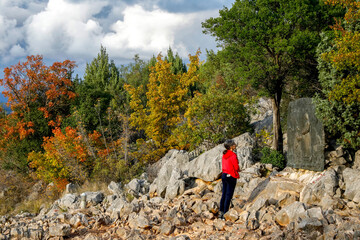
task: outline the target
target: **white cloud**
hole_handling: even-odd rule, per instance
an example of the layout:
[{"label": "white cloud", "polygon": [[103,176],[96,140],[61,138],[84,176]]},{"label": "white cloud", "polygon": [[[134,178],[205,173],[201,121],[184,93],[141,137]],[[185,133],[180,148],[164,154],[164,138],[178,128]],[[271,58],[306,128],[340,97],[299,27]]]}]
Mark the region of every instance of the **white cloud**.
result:
[{"label": "white cloud", "polygon": [[0,3],[0,15],[5,17],[9,19],[14,19],[16,20],[18,25],[22,25],[22,24],[26,19],[32,15],[37,13],[44,9],[46,5],[46,2],[41,0],[30,0],[32,1],[26,0],[1,0]]},{"label": "white cloud", "polygon": [[4,55],[9,48],[13,45],[17,43],[22,37],[22,35],[21,31],[17,31],[16,27],[16,23],[17,23],[15,19],[8,19],[0,15],[0,55]]},{"label": "white cloud", "polygon": [[20,57],[25,56],[26,52],[24,48],[22,48],[19,44],[15,44],[17,45],[12,46],[9,52],[12,57]]},{"label": "white cloud", "polygon": [[156,54],[161,51],[165,50],[170,46],[174,47],[176,35],[176,33],[191,22],[191,18],[184,14],[176,14],[163,11],[159,9],[155,9],[149,12],[139,5],[134,5],[136,6],[128,7],[123,11],[124,19],[123,21],[119,20],[110,27],[115,32],[107,33],[103,40],[103,44],[109,49],[109,52],[116,52],[121,55],[124,54],[124,50],[129,49],[131,52],[135,50],[147,54]]},{"label": "white cloud", "polygon": [[[189,53],[193,54],[200,46],[203,50],[207,48],[215,48],[215,40],[202,34],[201,22],[210,17],[217,15],[218,10],[208,11],[191,11],[181,12],[181,8],[176,11],[167,11],[187,2],[180,0],[174,2],[168,2],[164,5],[164,0],[0,0],[0,66],[16,63],[20,59],[24,59],[26,55],[37,54],[42,54],[45,59],[50,59],[54,61],[62,61],[67,58],[76,61],[82,67],[93,59],[99,51],[101,43],[107,48],[110,58],[115,60],[116,65],[129,63],[136,53],[143,59],[147,59],[161,52],[165,53],[169,46],[182,57],[186,58]],[[159,6],[166,6],[166,9],[161,9]]]},{"label": "white cloud", "polygon": [[91,50],[98,48],[101,37],[102,31],[101,27],[95,20],[91,19],[93,14],[95,14],[107,3],[103,1],[94,1],[78,3],[71,3],[64,0],[50,0],[45,10],[29,18],[25,25],[27,29],[26,33],[27,37],[26,40],[29,46],[28,49],[31,54],[43,54],[51,57],[62,56],[60,57],[82,55],[95,54]]}]

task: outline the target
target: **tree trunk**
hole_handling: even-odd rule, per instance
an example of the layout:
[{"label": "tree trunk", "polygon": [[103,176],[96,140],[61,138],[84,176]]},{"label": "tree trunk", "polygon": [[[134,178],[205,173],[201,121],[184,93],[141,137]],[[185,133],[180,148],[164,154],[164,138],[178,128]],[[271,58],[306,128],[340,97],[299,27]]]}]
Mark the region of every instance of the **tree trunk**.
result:
[{"label": "tree trunk", "polygon": [[283,139],[281,126],[280,117],[280,109],[281,95],[281,91],[279,91],[279,92],[275,94],[273,100],[272,98],[273,118],[273,134],[274,132],[273,139],[273,146],[272,144],[273,149],[278,151],[282,153],[283,151]]}]

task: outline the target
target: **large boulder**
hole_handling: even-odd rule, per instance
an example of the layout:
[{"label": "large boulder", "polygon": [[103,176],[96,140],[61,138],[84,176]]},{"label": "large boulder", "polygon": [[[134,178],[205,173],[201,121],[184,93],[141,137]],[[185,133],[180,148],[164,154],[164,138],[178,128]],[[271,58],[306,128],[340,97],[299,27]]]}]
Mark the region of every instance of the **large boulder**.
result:
[{"label": "large boulder", "polygon": [[65,192],[68,193],[72,194],[77,192],[79,188],[79,185],[74,183],[70,183],[66,185],[66,187]]},{"label": "large boulder", "polygon": [[120,182],[117,183],[113,181],[112,180],[108,186],[108,190],[114,195],[121,195],[122,193],[122,186]]},{"label": "large boulder", "polygon": [[66,210],[70,209],[74,209],[79,208],[79,204],[80,204],[78,195],[72,194],[65,194],[63,197],[55,202],[60,208]]},{"label": "large boulder", "polygon": [[298,223],[296,222],[300,219],[308,218],[309,217],[304,204],[300,202],[297,201],[283,208],[279,211],[277,213],[275,217],[275,221],[280,225],[282,226],[286,226],[290,223],[293,222]]},{"label": "large boulder", "polygon": [[345,184],[345,188],[344,197],[357,203],[360,203],[360,188],[359,190],[360,182],[360,170],[356,169],[346,168],[343,172],[343,179]]},{"label": "large boulder", "polygon": [[166,199],[173,199],[179,195],[183,194],[185,190],[185,184],[184,180],[182,180],[183,175],[180,169],[176,168],[172,170],[172,172],[168,185],[165,196]]},{"label": "large boulder", "polygon": [[234,140],[237,145],[236,151],[239,162],[239,166],[241,170],[242,169],[250,168],[254,163],[252,155],[253,150],[255,143],[255,141],[253,137],[250,133],[245,133],[235,138],[234,139]]},{"label": "large boulder", "polygon": [[[201,179],[205,181],[214,181],[218,179],[222,171],[221,166],[222,156],[225,149],[222,143],[221,144],[208,151],[207,151],[188,163],[186,167],[188,171],[188,176]],[[249,133],[245,133],[233,139],[237,145],[236,152],[238,157],[240,169],[244,169],[253,165],[252,152],[254,145],[254,139]]]},{"label": "large boulder", "polygon": [[129,193],[130,193],[137,197],[144,194],[148,193],[149,189],[149,185],[151,185],[146,181],[148,180],[140,179],[136,179],[136,178],[132,180],[127,184],[125,185],[125,189],[127,189]]},{"label": "large boulder", "polygon": [[128,202],[126,201],[125,197],[121,196],[120,196],[114,200],[106,210],[106,212],[110,214],[113,218],[117,218],[120,217],[120,213],[121,211]]},{"label": "large boulder", "polygon": [[96,205],[100,203],[104,200],[105,197],[103,193],[101,192],[84,192],[86,193],[82,193],[86,196],[86,202],[91,204],[92,205]]},{"label": "large boulder", "polygon": [[[309,205],[313,204],[322,206],[327,209],[333,207],[328,205],[329,201],[328,200],[333,198],[339,185],[338,175],[334,169],[330,168],[322,173],[304,187],[300,194],[300,201],[304,203]],[[333,202],[335,205],[335,200]]]},{"label": "large boulder", "polygon": [[163,164],[160,170],[159,171],[157,176],[153,182],[150,186],[150,190],[149,192],[150,196],[158,196],[165,197],[166,191],[167,188],[174,169],[176,168],[180,170],[186,174],[186,168],[187,164],[189,161],[189,156],[187,152],[185,151],[174,150],[170,150],[162,160]]},{"label": "large boulder", "polygon": [[273,199],[281,201],[285,201],[284,204],[289,203],[293,202],[289,200],[291,196],[295,196],[290,199],[297,199],[300,193],[304,186],[301,182],[292,179],[273,176],[261,181],[253,190],[249,196],[248,201],[252,201],[258,198],[269,199]]}]

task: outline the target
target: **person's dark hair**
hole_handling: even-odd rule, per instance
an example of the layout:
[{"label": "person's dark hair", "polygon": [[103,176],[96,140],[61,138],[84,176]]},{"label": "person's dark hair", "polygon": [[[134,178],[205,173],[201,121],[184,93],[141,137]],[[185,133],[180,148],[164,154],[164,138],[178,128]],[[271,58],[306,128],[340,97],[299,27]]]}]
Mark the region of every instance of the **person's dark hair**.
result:
[{"label": "person's dark hair", "polygon": [[227,139],[224,144],[224,146],[226,150],[223,151],[223,154],[226,154],[227,151],[231,149],[229,148],[234,145],[235,145],[237,144],[233,141],[235,140],[229,139]]}]

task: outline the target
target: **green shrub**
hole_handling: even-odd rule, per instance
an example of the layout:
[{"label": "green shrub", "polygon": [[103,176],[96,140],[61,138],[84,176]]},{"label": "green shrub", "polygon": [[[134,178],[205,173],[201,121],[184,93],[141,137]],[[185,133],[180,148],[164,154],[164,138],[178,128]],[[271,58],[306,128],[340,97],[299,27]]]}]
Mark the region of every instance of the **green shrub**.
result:
[{"label": "green shrub", "polygon": [[269,148],[270,147],[264,147],[261,151],[262,155],[261,159],[261,163],[265,163],[265,164],[269,163],[273,165],[275,167],[282,169],[285,167],[285,159],[284,155],[277,151]]}]

